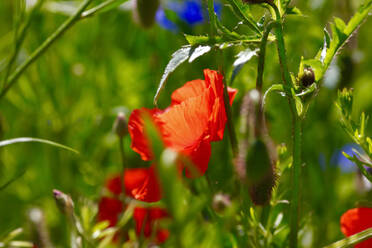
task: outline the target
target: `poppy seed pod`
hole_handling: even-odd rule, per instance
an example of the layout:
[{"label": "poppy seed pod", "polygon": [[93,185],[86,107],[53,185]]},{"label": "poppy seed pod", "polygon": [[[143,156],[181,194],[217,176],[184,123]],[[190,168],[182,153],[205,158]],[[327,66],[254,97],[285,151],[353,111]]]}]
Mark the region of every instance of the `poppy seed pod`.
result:
[{"label": "poppy seed pod", "polygon": [[267,143],[260,139],[257,139],[250,147],[246,159],[246,180],[250,196],[254,204],[259,205],[264,205],[268,203],[271,197],[272,190],[275,185],[276,179],[275,166],[275,162],[270,153],[274,149],[270,149],[270,147]]},{"label": "poppy seed pod", "polygon": [[150,28],[153,25],[155,21],[155,17],[157,10],[159,6],[159,0],[135,0],[135,4],[134,11],[133,16],[134,14],[134,18],[142,27],[146,28]]},{"label": "poppy seed pod", "polygon": [[305,87],[309,87],[312,83],[313,84],[315,80],[315,76],[314,72],[312,68],[308,66],[309,67],[305,67],[301,76],[300,79],[301,86],[307,88]]}]

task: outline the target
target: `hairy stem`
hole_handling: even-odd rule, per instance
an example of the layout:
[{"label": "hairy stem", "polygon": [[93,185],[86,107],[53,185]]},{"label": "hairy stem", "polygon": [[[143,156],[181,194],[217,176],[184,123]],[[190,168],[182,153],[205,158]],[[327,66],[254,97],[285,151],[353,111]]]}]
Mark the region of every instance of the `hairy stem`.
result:
[{"label": "hairy stem", "polygon": [[5,82],[4,87],[0,93],[0,99],[4,97],[10,88],[16,83],[18,79],[25,70],[38,58],[66,31],[74,24],[79,20],[83,12],[93,0],[85,0],[73,15],[66,20],[54,33],[50,36],[31,54],[29,58],[16,69],[9,77],[8,82]]},{"label": "hairy stem", "polygon": [[281,69],[282,78],[284,82],[284,86],[288,99],[292,116],[292,129],[293,147],[292,153],[293,157],[292,170],[292,191],[290,207],[290,233],[289,248],[296,248],[298,244],[298,231],[299,213],[299,209],[300,187],[299,180],[301,173],[301,168],[302,160],[301,162],[302,144],[302,118],[298,115],[293,97],[292,96],[291,88],[294,88],[294,83],[292,82],[287,63],[285,45],[283,35],[283,28],[281,23],[281,19],[279,11],[275,4],[270,4],[275,11],[276,16],[276,20],[280,23],[275,30],[275,34],[277,42],[277,46],[279,58]]}]

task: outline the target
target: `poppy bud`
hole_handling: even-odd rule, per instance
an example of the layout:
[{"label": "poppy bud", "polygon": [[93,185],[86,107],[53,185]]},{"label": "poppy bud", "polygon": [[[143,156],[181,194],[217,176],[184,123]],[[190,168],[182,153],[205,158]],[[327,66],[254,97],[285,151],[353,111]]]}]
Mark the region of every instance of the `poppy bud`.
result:
[{"label": "poppy bud", "polygon": [[124,113],[120,112],[118,114],[113,126],[113,129],[118,136],[120,138],[121,138],[125,137],[128,133],[128,124]]},{"label": "poppy bud", "polygon": [[308,66],[304,68],[303,72],[300,77],[300,80],[301,86],[305,87],[305,88],[310,86],[310,85],[314,83],[315,79],[315,75],[314,72],[311,67]]},{"label": "poppy bud", "polygon": [[212,206],[214,210],[218,213],[222,213],[225,209],[231,205],[231,201],[229,195],[225,194],[219,193],[213,197],[213,201]]},{"label": "poppy bud", "polygon": [[53,192],[54,197],[57,205],[61,212],[69,217],[72,217],[73,215],[74,204],[70,196],[58,190],[54,189]]},{"label": "poppy bud", "polygon": [[155,17],[157,10],[159,6],[159,0],[136,0],[135,3],[134,13],[134,18],[139,24],[145,28],[149,28],[153,25],[155,21]]},{"label": "poppy bud", "polygon": [[275,167],[275,162],[270,153],[272,150],[269,145],[262,140],[258,138],[252,145],[249,149],[246,159],[246,180],[248,187],[249,193],[254,204],[259,205],[264,205],[268,203],[271,197],[272,190],[275,185],[276,180]]}]

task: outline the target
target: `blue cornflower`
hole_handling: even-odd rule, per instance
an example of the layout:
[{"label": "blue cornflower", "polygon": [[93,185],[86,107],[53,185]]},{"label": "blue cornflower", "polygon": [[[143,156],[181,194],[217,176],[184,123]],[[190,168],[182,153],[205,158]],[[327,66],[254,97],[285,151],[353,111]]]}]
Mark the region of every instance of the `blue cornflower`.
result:
[{"label": "blue cornflower", "polygon": [[[192,26],[203,23],[206,19],[204,15],[204,12],[201,0],[186,0],[181,2],[175,1],[168,2],[165,7],[170,10],[175,12],[179,18],[179,19]],[[156,20],[160,26],[168,30],[173,31],[178,31],[177,25],[168,19],[165,14],[163,7],[160,7],[157,12],[156,16]],[[222,5],[219,3],[215,3],[214,6],[216,15],[220,17],[222,8]]]},{"label": "blue cornflower", "polygon": [[358,154],[352,150],[354,149],[360,153],[363,154],[364,152],[360,146],[354,143],[350,144],[344,145],[341,149],[337,150],[332,156],[331,160],[331,164],[339,166],[341,170],[341,172],[346,173],[353,172],[357,171],[358,168],[355,163],[346,158],[343,153],[344,152],[350,156],[358,156]]}]

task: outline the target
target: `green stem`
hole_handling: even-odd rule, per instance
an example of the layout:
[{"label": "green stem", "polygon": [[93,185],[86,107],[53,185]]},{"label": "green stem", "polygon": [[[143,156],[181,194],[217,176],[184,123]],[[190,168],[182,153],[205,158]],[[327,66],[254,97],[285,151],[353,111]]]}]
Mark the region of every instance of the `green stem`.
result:
[{"label": "green stem", "polygon": [[13,65],[18,55],[23,42],[26,36],[27,31],[30,25],[32,19],[36,12],[41,6],[43,2],[44,1],[39,1],[36,6],[32,9],[30,14],[27,18],[25,23],[22,27],[19,35],[17,31],[16,32],[14,40],[15,45],[9,60],[6,66],[5,75],[3,79],[3,85],[4,87],[7,81]]},{"label": "green stem", "polygon": [[123,194],[125,195],[125,191],[124,176],[125,171],[126,167],[126,162],[124,148],[124,139],[123,137],[119,137],[119,146],[121,158],[122,163],[122,167],[121,180]]},{"label": "green stem", "polygon": [[271,21],[266,27],[266,28],[261,40],[259,53],[257,70],[256,89],[260,94],[259,98],[258,111],[257,115],[258,117],[257,123],[255,129],[255,136],[258,137],[261,132],[264,125],[263,126],[265,119],[264,121],[263,97],[262,93],[263,79],[264,67],[266,50],[266,46],[268,38],[269,35],[273,27],[274,27],[279,23],[275,21]]},{"label": "green stem", "polygon": [[215,35],[216,31],[215,19],[214,2],[213,0],[208,0],[208,11],[210,22],[210,37],[213,39]]},{"label": "green stem", "polygon": [[277,47],[278,51],[282,77],[287,95],[290,108],[292,116],[293,147],[292,156],[293,154],[292,173],[292,191],[290,209],[290,233],[289,248],[296,248],[298,244],[298,233],[299,207],[300,189],[299,180],[301,173],[301,168],[302,160],[301,162],[302,136],[302,118],[298,115],[293,97],[292,96],[291,88],[294,88],[294,83],[292,82],[287,63],[285,45],[283,35],[283,29],[280,14],[278,9],[275,4],[269,4],[275,11],[276,16],[276,20],[280,23],[275,30],[275,34],[277,42]]},{"label": "green stem", "polygon": [[85,18],[90,17],[94,15],[98,12],[110,5],[120,0],[108,0],[90,9],[85,11],[81,14],[81,18]]},{"label": "green stem", "polygon": [[8,91],[17,81],[17,80],[24,71],[39,57],[67,30],[75,23],[79,20],[83,12],[92,1],[93,0],[85,0],[72,16],[67,19],[54,33],[50,36],[31,54],[29,58],[16,69],[10,76],[7,84],[4,85],[4,87],[0,93],[0,99],[4,97]]}]

